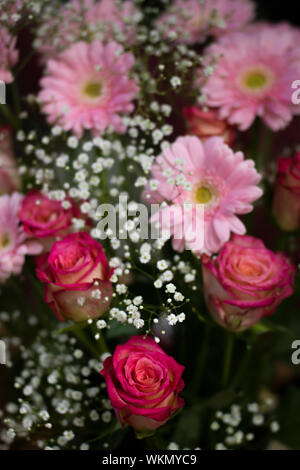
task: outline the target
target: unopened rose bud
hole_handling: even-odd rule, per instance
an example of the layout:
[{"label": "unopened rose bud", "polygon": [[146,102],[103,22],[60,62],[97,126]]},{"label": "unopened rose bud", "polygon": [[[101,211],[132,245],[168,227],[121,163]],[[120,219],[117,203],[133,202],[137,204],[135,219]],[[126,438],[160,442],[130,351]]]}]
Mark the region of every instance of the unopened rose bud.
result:
[{"label": "unopened rose bud", "polygon": [[188,133],[195,135],[201,138],[208,138],[214,136],[223,137],[225,144],[231,145],[234,140],[235,136],[235,132],[233,128],[224,120],[219,119],[217,116],[217,112],[213,110],[204,111],[201,107],[191,106],[183,109],[183,115],[186,120],[187,129]]},{"label": "unopened rose bud", "polygon": [[278,173],[274,195],[272,212],[280,228],[285,231],[293,231],[300,228],[300,152],[293,157],[289,158],[278,158]]}]

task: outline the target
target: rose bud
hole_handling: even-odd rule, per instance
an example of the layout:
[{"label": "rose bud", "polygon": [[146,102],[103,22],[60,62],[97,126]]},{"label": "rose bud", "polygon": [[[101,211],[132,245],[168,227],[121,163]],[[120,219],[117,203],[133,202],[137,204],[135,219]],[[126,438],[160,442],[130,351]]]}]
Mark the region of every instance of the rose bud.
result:
[{"label": "rose bud", "polygon": [[232,240],[224,245],[217,257],[211,259],[205,254],[202,259],[205,301],[210,312],[216,321],[225,328],[232,331],[242,331],[252,326],[263,318],[273,314],[280,302],[293,293],[293,283],[296,270],[287,257],[281,253],[275,253],[267,249],[261,240],[250,236],[233,235]]},{"label": "rose bud", "polygon": [[14,155],[12,137],[10,128],[4,126],[0,126],[0,194],[9,194],[20,191],[21,186],[19,174],[17,164]]},{"label": "rose bud", "polygon": [[184,117],[186,121],[187,130],[189,134],[195,135],[202,139],[207,138],[214,136],[223,137],[225,144],[231,145],[235,138],[235,132],[233,128],[224,120],[219,119],[216,111],[212,109],[205,111],[200,107],[192,106],[190,107],[185,107],[182,112]]},{"label": "rose bud", "polygon": [[112,271],[109,267],[107,259],[100,243],[96,241],[85,231],[68,235],[60,241],[54,243],[49,254],[41,255],[37,261],[37,275],[41,282],[45,283],[45,301],[54,311],[61,321],[71,319],[75,322],[85,321],[89,318],[97,318],[103,315],[108,308],[112,297],[112,285],[110,281]]},{"label": "rose bud", "polygon": [[300,228],[300,152],[293,157],[289,158],[278,158],[278,173],[272,209],[273,214],[280,228],[286,231],[293,231]]},{"label": "rose bud", "polygon": [[81,214],[71,200],[65,201],[69,205],[65,208],[60,201],[52,200],[38,191],[35,190],[28,193],[23,200],[19,214],[19,217],[28,236],[39,240],[43,247],[43,251],[45,252],[49,251],[54,241],[70,233],[72,228],[72,219],[77,217]]},{"label": "rose bud", "polygon": [[178,410],[184,406],[184,400],[177,395],[184,387],[182,376],[184,367],[176,362],[172,357],[168,356],[152,338],[140,336],[132,336],[128,342],[123,345],[118,345],[113,355],[105,359],[101,373],[105,378],[109,397],[112,405],[122,426],[127,423],[137,431],[142,432],[152,431],[161,426]]}]

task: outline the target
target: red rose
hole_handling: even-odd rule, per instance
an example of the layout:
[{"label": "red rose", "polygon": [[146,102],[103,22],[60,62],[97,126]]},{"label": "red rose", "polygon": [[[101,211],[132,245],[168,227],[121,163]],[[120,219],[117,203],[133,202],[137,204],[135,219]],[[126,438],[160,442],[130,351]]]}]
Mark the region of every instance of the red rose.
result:
[{"label": "red rose", "polygon": [[184,368],[171,357],[166,354],[162,349],[152,338],[133,336],[125,345],[118,345],[113,355],[104,361],[104,367],[101,373],[105,378],[110,399],[113,406],[122,425],[126,423],[138,431],[146,431],[153,430],[163,425],[176,411],[184,406],[184,401],[177,395],[184,387],[182,376]]},{"label": "red rose", "polygon": [[250,236],[244,236],[234,235],[231,240],[224,245],[218,256],[212,259],[205,255],[202,260],[204,285],[204,293],[207,306],[214,319],[222,326],[233,331],[242,331],[252,326],[263,318],[272,314],[280,303],[284,299],[292,294],[295,272],[295,268],[283,253],[275,253],[267,249],[261,240]]},{"label": "red rose", "polygon": [[110,279],[112,272],[109,267],[106,256],[100,243],[96,241],[86,232],[81,232],[68,235],[60,241],[54,243],[49,254],[42,255],[37,262],[37,275],[41,281],[46,284],[45,289],[45,300],[55,312],[60,320],[71,319],[76,322],[84,321],[90,318],[98,318],[108,309],[112,296],[112,286]]},{"label": "red rose", "polygon": [[72,219],[79,216],[79,211],[73,203],[72,201],[67,201],[68,205],[65,209],[60,201],[52,200],[35,190],[28,193],[23,200],[19,214],[19,217],[23,225],[25,231],[30,237],[39,239],[45,251],[49,251],[54,241],[58,238],[65,236],[71,231]]}]

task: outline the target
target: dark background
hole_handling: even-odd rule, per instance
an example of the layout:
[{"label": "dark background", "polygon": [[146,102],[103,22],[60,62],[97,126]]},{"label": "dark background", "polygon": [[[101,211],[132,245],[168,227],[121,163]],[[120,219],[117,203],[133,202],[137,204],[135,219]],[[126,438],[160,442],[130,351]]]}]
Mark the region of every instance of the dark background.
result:
[{"label": "dark background", "polygon": [[266,19],[273,22],[287,21],[296,25],[300,25],[300,4],[298,0],[254,0],[257,5],[257,9],[258,17]]}]

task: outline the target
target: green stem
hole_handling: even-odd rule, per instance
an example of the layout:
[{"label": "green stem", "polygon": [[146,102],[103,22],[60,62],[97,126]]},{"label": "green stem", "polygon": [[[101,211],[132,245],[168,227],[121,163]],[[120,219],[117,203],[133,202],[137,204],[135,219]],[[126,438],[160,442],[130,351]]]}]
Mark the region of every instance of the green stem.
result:
[{"label": "green stem", "polygon": [[264,126],[265,127],[261,127],[260,137],[259,144],[257,159],[257,164],[259,172],[260,171],[264,170],[265,166],[269,159],[270,153],[272,147],[273,135],[272,131],[268,128]]},{"label": "green stem", "polygon": [[251,141],[252,139],[251,146],[251,151],[250,153],[253,160],[257,161],[257,156],[259,147],[259,143],[260,127],[259,119],[257,118],[254,122],[251,131]]},{"label": "green stem", "polygon": [[[109,352],[109,348],[108,347],[105,339],[104,332],[100,332],[97,327],[95,323],[93,323],[93,325],[91,327],[91,332],[93,336],[94,339],[95,337],[96,345],[95,350],[96,348],[98,352],[98,356],[100,356],[105,353]],[[99,335],[99,338],[96,339],[96,335]]]},{"label": "green stem", "polygon": [[12,95],[14,109],[16,116],[17,125],[19,126],[20,105],[20,100],[18,88],[16,81],[17,80],[14,80],[11,85]]},{"label": "green stem", "polygon": [[15,130],[18,129],[18,122],[14,114],[11,110],[9,106],[5,104],[0,104],[0,111],[6,120]]},{"label": "green stem", "polygon": [[231,368],[232,359],[234,344],[234,340],[235,338],[233,333],[227,332],[226,339],[225,353],[223,369],[222,378],[222,388],[226,388],[227,385],[229,380]]},{"label": "green stem", "polygon": [[209,344],[211,329],[211,325],[209,324],[205,324],[204,330],[204,334],[202,344],[197,358],[194,377],[193,382],[193,395],[197,395],[199,391],[205,367],[205,362],[207,357],[209,346],[208,348]]},{"label": "green stem", "polygon": [[252,132],[252,144],[251,155],[256,164],[259,171],[263,170],[269,158],[273,140],[273,134],[271,130],[267,127],[257,118],[253,125]]},{"label": "green stem", "polygon": [[101,355],[105,353],[109,352],[109,349],[106,342],[104,335],[104,333],[100,333],[100,337],[98,341],[98,345],[100,350]]},{"label": "green stem", "polygon": [[21,63],[17,68],[15,71],[14,75],[15,77],[16,78],[27,64],[31,59],[35,53],[35,51],[33,48],[29,54],[27,54],[27,55]]},{"label": "green stem", "polygon": [[108,435],[110,435],[117,431],[121,429],[121,425],[120,425],[119,421],[113,421],[112,424],[107,427],[106,428],[100,435],[93,439],[87,441],[88,443],[92,443],[97,442],[97,441],[102,439]]},{"label": "green stem", "polygon": [[245,371],[247,370],[247,366],[248,366],[251,354],[252,348],[250,345],[247,345],[247,349],[243,357],[239,367],[233,381],[233,387],[237,387],[240,383],[244,376]]},{"label": "green stem", "polygon": [[79,328],[72,331],[74,332],[74,333],[82,344],[90,351],[90,353],[98,359],[100,354],[99,355],[99,350],[94,346],[91,340],[84,330]]}]

